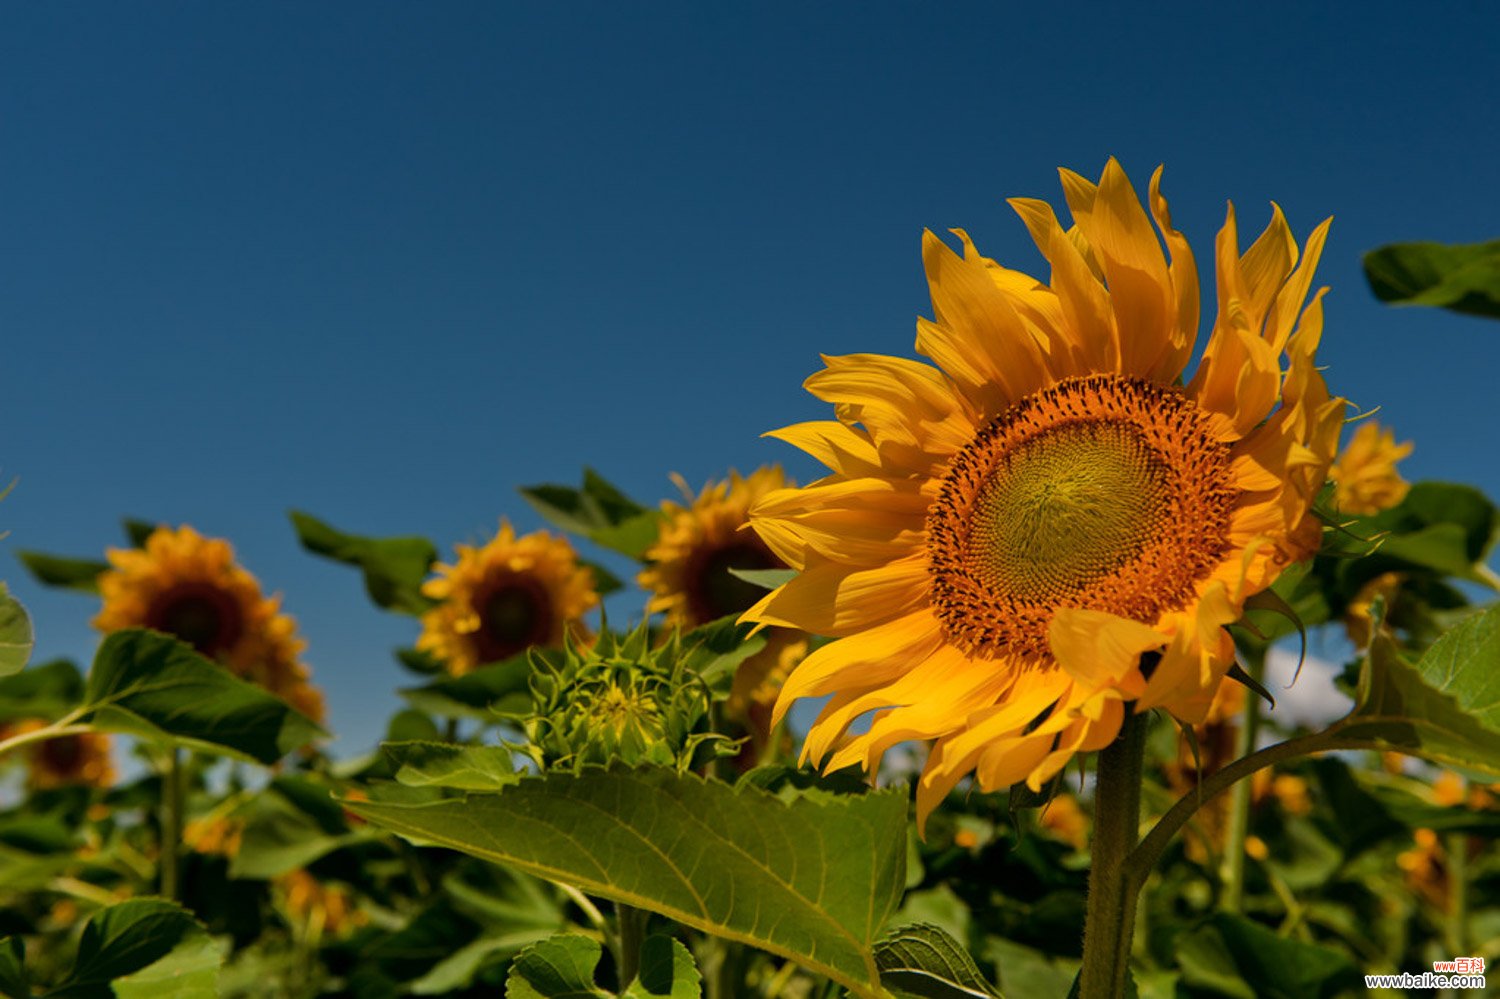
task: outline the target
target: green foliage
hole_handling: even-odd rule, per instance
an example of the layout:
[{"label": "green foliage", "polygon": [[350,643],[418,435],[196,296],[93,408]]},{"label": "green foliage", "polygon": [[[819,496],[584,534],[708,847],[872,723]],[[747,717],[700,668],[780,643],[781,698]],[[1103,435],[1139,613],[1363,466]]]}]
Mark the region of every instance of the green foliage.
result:
[{"label": "green foliage", "polygon": [[549,659],[559,654],[552,651],[532,650],[530,654],[524,652],[497,664],[485,666],[458,677],[446,677],[423,686],[399,690],[401,696],[415,708],[448,718],[471,718],[494,723],[500,715],[522,715],[530,709],[531,697],[529,685],[533,658]]},{"label": "green foliage", "polygon": [[203,927],[185,910],[166,900],[145,898],[123,902],[100,911],[85,925],[71,973],[55,988],[45,994],[46,999],[105,999],[112,996],[133,999],[164,995],[177,999],[209,999],[216,996],[220,956]]},{"label": "green foliage", "polygon": [[432,607],[435,602],[421,593],[421,587],[437,557],[437,550],[428,539],[413,536],[373,538],[343,532],[306,513],[294,511],[289,514],[301,544],[309,551],[360,569],[370,598],[380,607],[405,614],[420,615]]},{"label": "green foliage", "polygon": [[258,687],[240,680],[173,637],[143,629],[128,629],[109,634],[99,648],[87,679],[82,710],[85,720],[100,730],[126,733],[154,742],[182,746],[269,764],[324,733],[316,724]]},{"label": "green foliage", "polygon": [[875,955],[882,985],[901,999],[999,999],[999,995],[984,978],[963,946],[938,926],[918,923],[895,930],[876,944]]},{"label": "green foliage", "polygon": [[13,999],[30,999],[32,992],[30,978],[24,966],[24,949],[23,942],[18,936],[0,938],[0,995]]},{"label": "green foliage", "polygon": [[82,676],[71,662],[64,660],[55,660],[0,679],[0,721],[27,718],[54,720],[77,707],[83,696],[84,685]]},{"label": "green foliage", "polygon": [[1364,271],[1372,291],[1379,300],[1390,304],[1435,306],[1466,314],[1500,319],[1500,240],[1477,244],[1446,245],[1433,242],[1417,242],[1388,245],[1367,253],[1363,257]]},{"label": "green foliage", "polygon": [[692,630],[681,636],[682,662],[685,669],[697,674],[719,700],[727,698],[732,688],[734,674],[742,662],[763,650],[767,641],[764,632],[751,636],[752,625],[738,623],[737,616],[731,615],[708,623]]},{"label": "green foliage", "polygon": [[521,495],[545,520],[564,530],[587,538],[600,546],[638,560],[657,540],[661,519],[661,512],[648,509],[635,502],[591,469],[585,468],[581,489],[551,483],[520,488]]},{"label": "green foliage", "polygon": [[330,785],[300,776],[284,775],[274,779],[262,793],[255,795],[235,815],[244,822],[240,848],[229,865],[231,878],[268,879],[301,868],[334,851],[370,839],[368,831],[351,828],[341,809],[331,797]]},{"label": "green foliage", "polygon": [[[506,999],[612,999],[615,995],[596,984],[597,968],[604,950],[596,940],[576,934],[562,934],[536,943],[519,954],[511,966],[506,985]],[[620,999],[698,999],[702,994],[700,977],[691,955],[681,943],[670,937],[658,935],[646,939],[641,947],[639,975],[619,994]]]},{"label": "green foliage", "polygon": [[0,677],[16,673],[24,668],[30,657],[34,642],[30,620],[24,608],[8,591],[4,584],[0,582]]},{"label": "green foliage", "polygon": [[385,743],[381,748],[396,768],[395,778],[404,785],[421,787],[433,786],[464,790],[495,791],[515,783],[523,775],[516,770],[512,751],[504,747],[480,746],[424,741]]},{"label": "green foliage", "polygon": [[1353,962],[1339,951],[1286,938],[1247,919],[1227,913],[1217,913],[1195,930],[1178,936],[1177,955],[1182,973],[1182,995],[1196,999],[1221,996],[1225,999],[1330,999],[1364,993],[1362,979]]},{"label": "green foliage", "polygon": [[1494,666],[1500,659],[1500,604],[1459,624],[1433,645],[1415,666],[1405,662],[1388,636],[1376,634],[1365,667],[1361,672],[1354,711],[1329,729],[1335,740],[1359,744],[1374,739],[1389,748],[1452,766],[1500,776],[1500,677]]},{"label": "green foliage", "polygon": [[592,894],[656,912],[703,931],[745,942],[788,957],[865,995],[873,994],[878,975],[872,951],[872,940],[899,900],[904,874],[907,803],[903,794],[875,793],[833,801],[797,800],[787,804],[768,794],[657,768],[549,774],[524,780],[498,793],[417,805],[345,802],[351,810],[410,839],[445,845],[479,857],[583,888]]},{"label": "green foliage", "polygon": [[92,594],[98,594],[97,577],[110,568],[108,563],[96,560],[75,559],[60,557],[38,552],[22,550],[17,552],[17,557],[39,583],[49,586],[75,590]]}]

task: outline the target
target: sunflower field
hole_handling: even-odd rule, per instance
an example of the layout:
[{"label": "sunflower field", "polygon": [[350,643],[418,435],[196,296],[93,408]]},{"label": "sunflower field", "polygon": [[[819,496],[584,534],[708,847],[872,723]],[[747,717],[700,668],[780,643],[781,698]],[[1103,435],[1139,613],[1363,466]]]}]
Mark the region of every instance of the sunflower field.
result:
[{"label": "sunflower field", "polygon": [[[586,469],[579,484],[532,485],[518,498],[551,526],[523,534],[501,509],[494,534],[478,543],[352,533],[337,509],[292,513],[289,526],[309,558],[341,563],[377,613],[408,618],[410,639],[391,666],[404,704],[365,753],[330,755],[326,706],[295,618],[221,539],[184,525],[125,520],[120,546],[94,553],[12,550],[39,583],[71,590],[101,638],[91,663],[45,658],[18,601],[0,607],[0,996],[59,997],[505,996],[511,999],[835,999],[1338,999],[1351,996],[1477,995],[1500,945],[1500,578],[1487,563],[1500,523],[1493,501],[1464,483],[1404,480],[1398,466],[1414,445],[1349,403],[1317,354],[1326,331],[1318,270],[1330,224],[1273,214],[1251,239],[1231,208],[1212,246],[1195,246],[1175,228],[1158,169],[1141,193],[1113,159],[1097,178],[1063,170],[1063,203],[1009,202],[1050,268],[1041,278],[984,255],[963,230],[922,241],[932,311],[917,322],[916,359],[872,339],[870,352],[829,357],[804,383],[827,417],[769,431],[826,468],[800,485],[772,465],[645,501]],[[1381,300],[1500,318],[1500,245],[1394,244],[1365,257],[1369,285]],[[1320,634],[1352,649],[1341,674],[1299,677],[1345,705],[1332,722],[1287,713],[1269,665],[1302,656]],[[635,565],[623,579],[599,561]]]}]

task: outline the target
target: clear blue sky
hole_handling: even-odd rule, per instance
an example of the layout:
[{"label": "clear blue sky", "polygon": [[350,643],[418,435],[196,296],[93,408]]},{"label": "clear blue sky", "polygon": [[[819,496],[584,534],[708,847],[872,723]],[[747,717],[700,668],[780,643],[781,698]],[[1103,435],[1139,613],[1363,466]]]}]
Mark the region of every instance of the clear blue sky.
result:
[{"label": "clear blue sky", "polygon": [[244,562],[297,615],[345,752],[375,740],[405,677],[388,652],[415,637],[415,623],[371,609],[354,572],[301,553],[284,514],[300,506],[354,531],[427,534],[442,546],[490,533],[501,513],[536,527],[515,486],[575,478],[590,463],[645,501],[671,495],[670,470],[693,482],[778,459],[805,478],[812,467],[761,431],[827,412],[799,388],[821,351],[910,353],[916,316],[929,312],[918,252],[921,228],[968,227],[987,254],[1046,275],[1006,196],[1060,197],[1056,165],[1094,174],[1115,154],[1140,186],[1161,161],[1176,220],[1206,262],[1228,198],[1253,236],[1277,199],[1300,238],[1327,214],[1337,216],[1320,280],[1332,286],[1323,356],[1331,385],[1418,442],[1410,476],[1466,480],[1500,495],[1493,417],[1500,324],[1375,304],[1358,270],[1360,252],[1399,239],[1470,242],[1500,237],[1500,77],[1494,65],[1500,6],[1473,0],[1420,9],[1409,3],[1143,6],[1055,4],[6,3],[0,6],[0,324],[4,337],[0,475],[20,481],[0,508],[6,577],[34,614],[41,657],[91,655],[94,600],[36,588],[9,557],[17,547],[94,556],[119,540],[120,515],[184,522],[233,540]]}]

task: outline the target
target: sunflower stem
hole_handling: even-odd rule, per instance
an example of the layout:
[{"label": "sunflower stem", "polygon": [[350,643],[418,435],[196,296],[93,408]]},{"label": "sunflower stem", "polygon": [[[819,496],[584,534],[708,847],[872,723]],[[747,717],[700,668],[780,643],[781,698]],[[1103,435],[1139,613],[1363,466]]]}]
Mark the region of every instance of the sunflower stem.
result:
[{"label": "sunflower stem", "polygon": [[[1237,914],[1243,907],[1247,853],[1245,848],[1253,793],[1253,782],[1247,780],[1235,786],[1230,808],[1222,871],[1223,886],[1222,909]],[[1245,704],[1235,746],[1235,759],[1243,759],[1254,753],[1260,724],[1260,697],[1252,690],[1245,691]],[[1266,657],[1265,646],[1240,649],[1245,659],[1246,671],[1258,685],[1264,681]]]},{"label": "sunflower stem", "polygon": [[623,992],[638,976],[641,949],[650,914],[645,910],[616,902],[616,912],[618,951],[617,955],[618,989]]},{"label": "sunflower stem", "polygon": [[183,826],[183,769],[180,749],[173,747],[168,754],[162,780],[162,838],[160,864],[160,876],[161,894],[172,901],[181,901],[180,868],[180,848]]},{"label": "sunflower stem", "polygon": [[1099,754],[1095,794],[1095,829],[1092,845],[1082,965],[1079,994],[1094,999],[1122,999],[1125,990],[1139,887],[1127,883],[1125,861],[1138,841],[1143,762],[1148,715],[1131,713],[1127,715],[1118,738]]}]

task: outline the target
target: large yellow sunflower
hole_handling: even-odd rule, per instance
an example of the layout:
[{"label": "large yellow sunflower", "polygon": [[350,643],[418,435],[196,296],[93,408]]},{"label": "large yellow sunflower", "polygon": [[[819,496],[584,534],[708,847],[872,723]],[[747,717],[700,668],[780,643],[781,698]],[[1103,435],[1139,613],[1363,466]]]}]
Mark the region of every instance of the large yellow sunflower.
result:
[{"label": "large yellow sunflower", "polygon": [[[801,574],[757,603],[744,618],[838,637],[803,660],[780,692],[778,716],[798,698],[832,694],[807,737],[804,754],[830,768],[859,762],[873,770],[886,748],[910,738],[935,740],[918,788],[921,817],[968,773],[986,790],[1024,780],[1036,790],[1076,753],[1101,749],[1117,736],[1126,711],[1163,707],[1186,722],[1201,721],[1235,652],[1225,626],[1240,616],[1245,600],[1320,545],[1321,525],[1309,512],[1337,446],[1345,403],[1330,396],[1313,359],[1322,328],[1321,291],[1305,302],[1329,223],[1315,229],[1301,255],[1279,208],[1263,234],[1241,255],[1232,205],[1217,242],[1218,317],[1201,363],[1186,385],[1181,382],[1199,327],[1199,291],[1192,251],[1172,223],[1154,174],[1147,215],[1119,164],[1110,160],[1098,185],[1067,170],[1061,176],[1074,224],[1065,230],[1046,202],[1012,200],[1052,270],[1047,285],[981,256],[961,230],[962,257],[929,232],[922,246],[935,317],[918,321],[916,347],[938,366],[882,355],[830,356],[805,387],[835,407],[836,420],[797,424],[772,433],[823,461],[832,474],[803,488],[774,491],[751,508],[751,523],[773,552]],[[868,714],[869,730],[852,736],[850,723]],[[1153,215],[1171,256],[1169,263],[1150,221]]]},{"label": "large yellow sunflower", "polygon": [[162,526],[153,531],[140,549],[109,549],[105,554],[112,567],[98,577],[103,604],[92,625],[106,633],[126,628],[145,627],[171,634],[245,679],[286,700],[307,716],[321,723],[325,713],[321,692],[311,683],[309,671],[298,659],[306,643],[297,636],[294,619],[279,611],[280,596],[264,597],[256,579],[235,561],[232,547],[225,539],[205,538],[188,525],[176,529]]},{"label": "large yellow sunflower", "polygon": [[532,646],[561,647],[566,633],[584,634],[579,618],[598,603],[592,571],[580,565],[570,543],[543,530],[518,537],[509,522],[502,519],[498,535],[484,546],[455,545],[458,558],[453,565],[437,564],[437,576],[423,584],[423,593],[440,603],[422,617],[423,629],[416,646],[441,658],[453,675],[460,675],[513,656]]},{"label": "large yellow sunflower", "polygon": [[[732,471],[728,480],[708,483],[695,497],[679,478],[687,505],[666,501],[661,505],[665,518],[656,543],[644,553],[648,566],[638,576],[638,583],[651,593],[647,613],[664,613],[668,624],[690,629],[751,608],[765,590],[730,574],[730,569],[783,569],[787,567],[754,532],[746,530],[750,508],[763,497],[789,485],[780,467],[768,466],[743,477]],[[739,666],[727,708],[732,716],[743,717],[758,704],[769,705],[789,670],[806,652],[805,636],[791,629],[772,629],[766,647]]]}]

